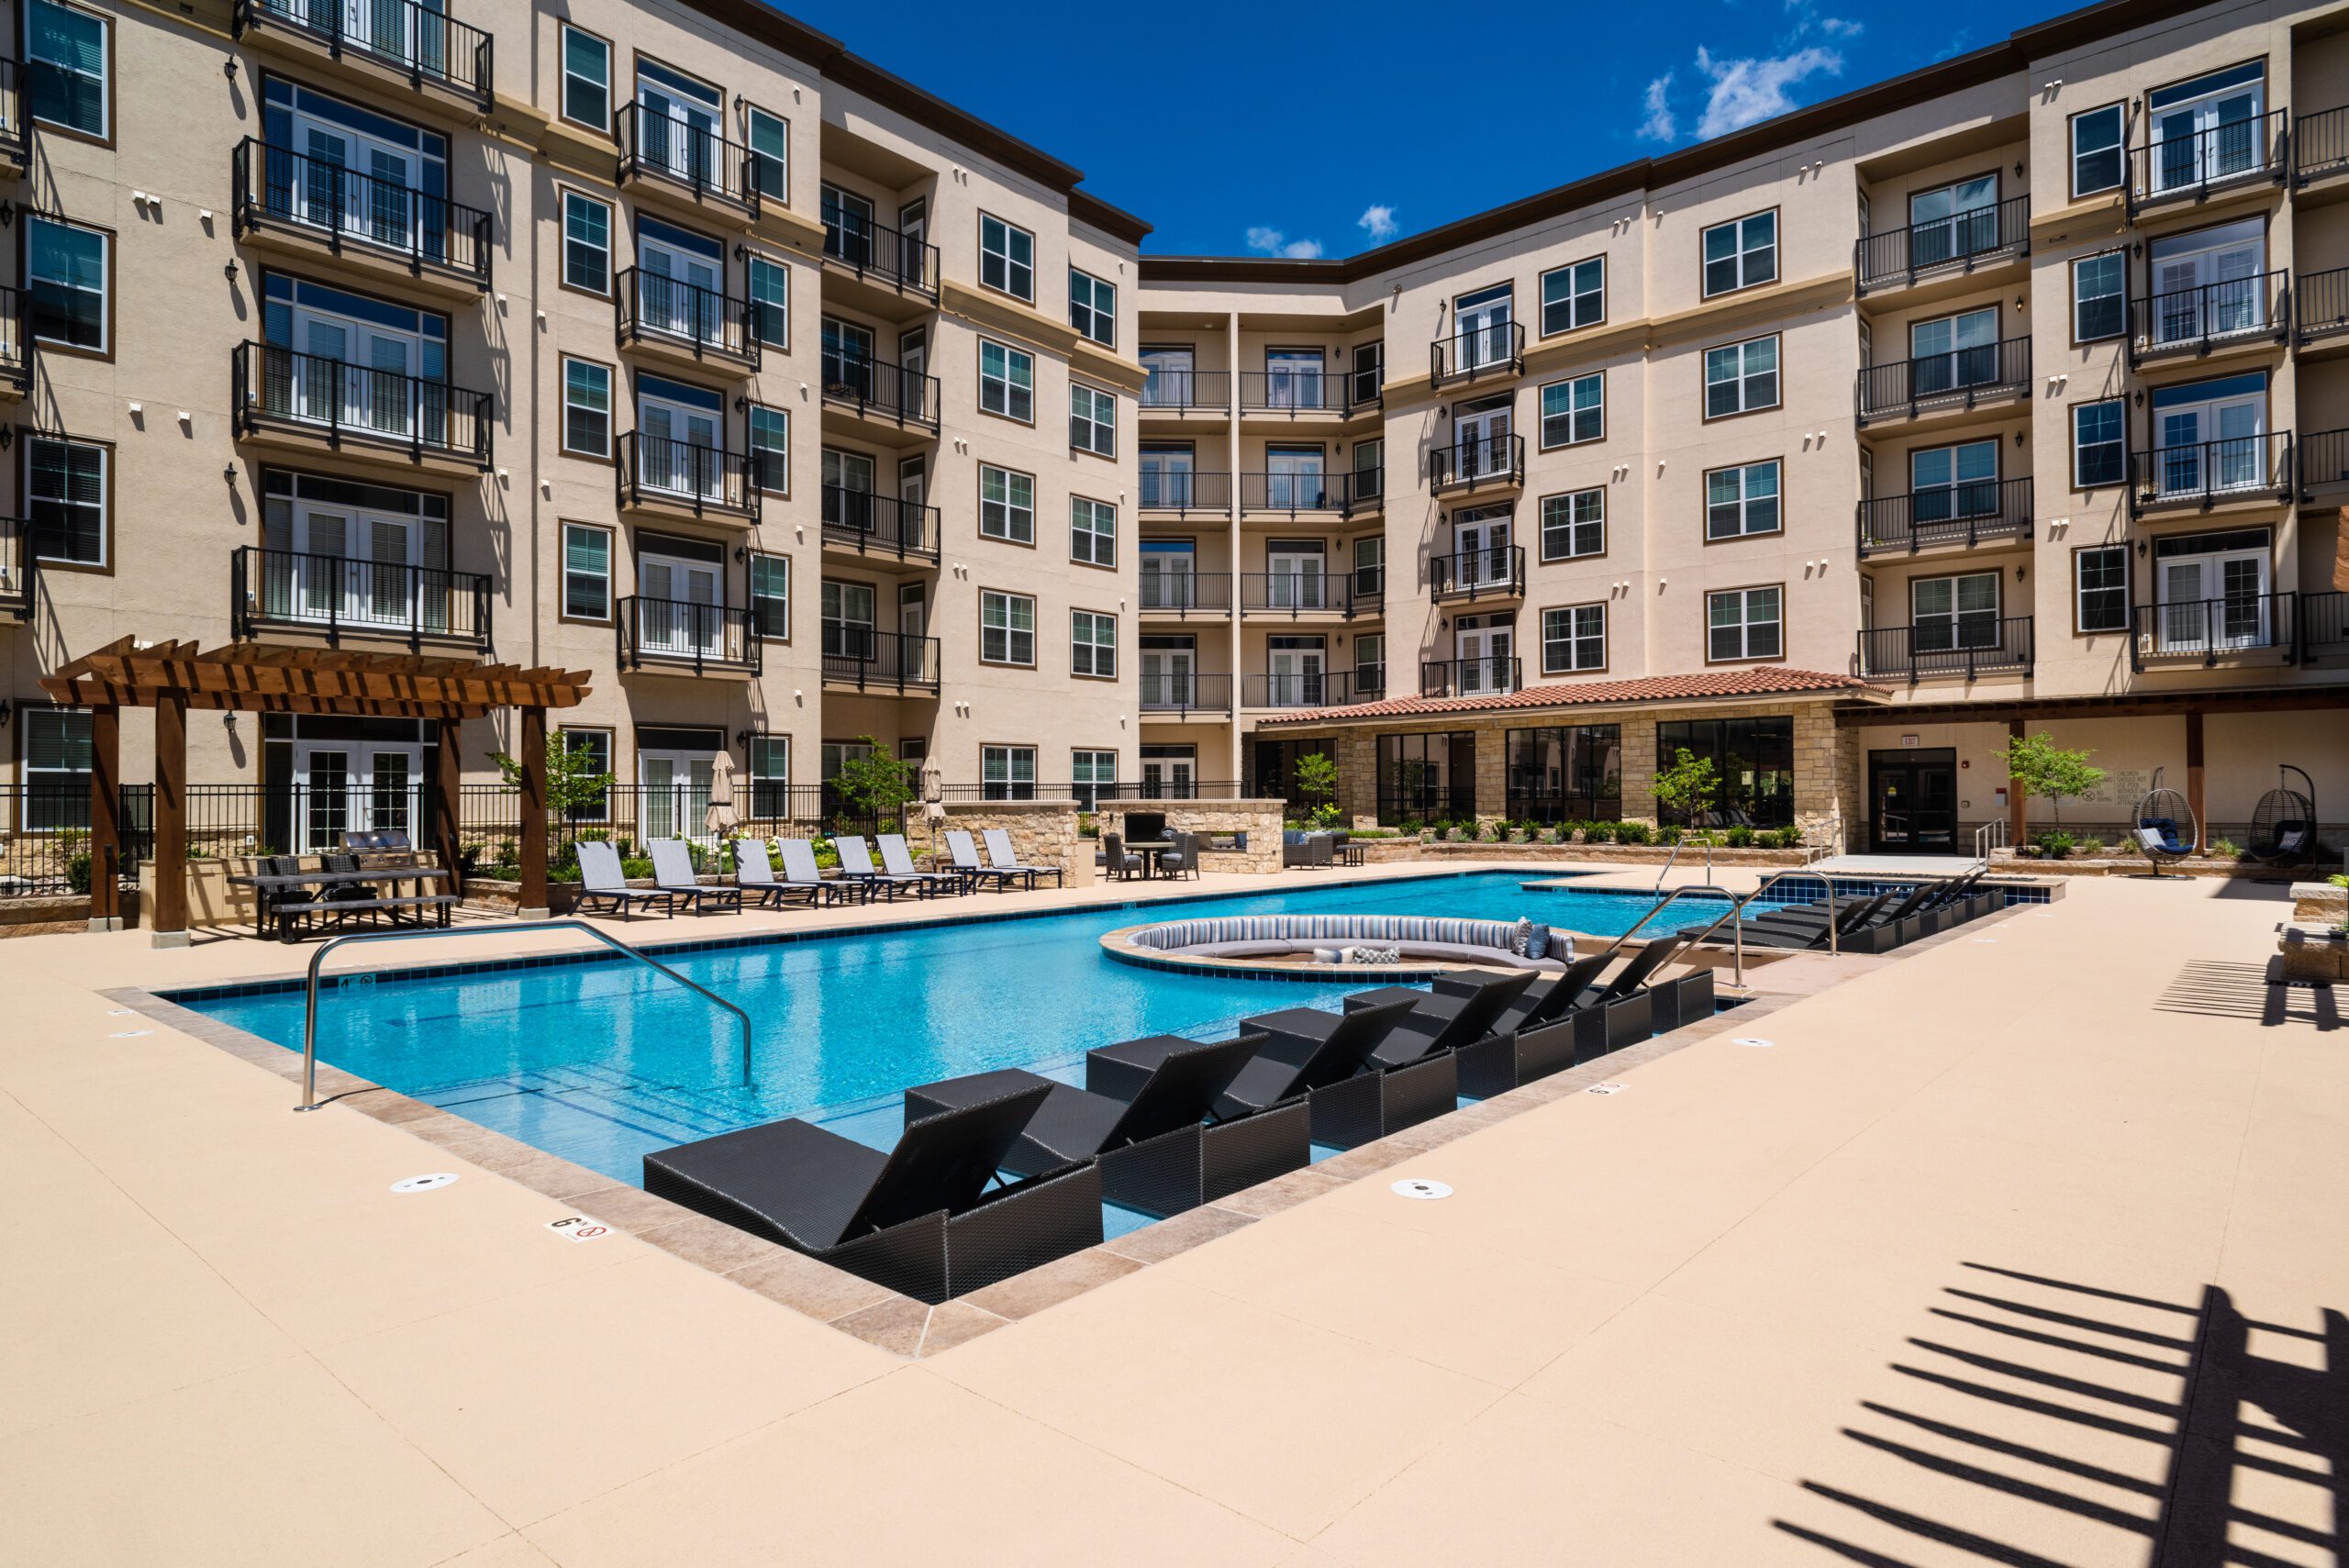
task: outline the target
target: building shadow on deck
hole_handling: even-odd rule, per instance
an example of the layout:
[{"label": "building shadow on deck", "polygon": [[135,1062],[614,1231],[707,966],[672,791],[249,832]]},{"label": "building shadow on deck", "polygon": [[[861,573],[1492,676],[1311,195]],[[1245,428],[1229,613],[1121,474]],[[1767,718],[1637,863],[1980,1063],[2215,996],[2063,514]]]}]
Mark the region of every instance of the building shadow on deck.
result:
[{"label": "building shadow on deck", "polygon": [[2156,1010],[2254,1021],[2267,1027],[2300,1025],[2326,1032],[2343,1028],[2338,988],[2330,985],[2288,984],[2280,981],[2281,956],[2264,962],[2194,961],[2184,965],[2156,1002]]}]

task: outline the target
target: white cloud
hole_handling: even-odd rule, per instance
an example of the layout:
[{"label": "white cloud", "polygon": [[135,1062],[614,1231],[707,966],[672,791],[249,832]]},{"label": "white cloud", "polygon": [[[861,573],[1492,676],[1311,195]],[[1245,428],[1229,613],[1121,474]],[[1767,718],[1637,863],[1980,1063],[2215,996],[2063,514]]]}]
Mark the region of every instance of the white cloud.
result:
[{"label": "white cloud", "polygon": [[1282,230],[1260,225],[1250,227],[1246,232],[1246,240],[1250,249],[1267,254],[1290,259],[1311,259],[1322,255],[1322,243],[1317,239],[1288,240]]},{"label": "white cloud", "polygon": [[1696,131],[1699,139],[1710,139],[1782,114],[1797,106],[1788,91],[1814,74],[1839,75],[1843,64],[1842,56],[1831,50],[1812,46],[1783,56],[1759,59],[1719,60],[1700,46],[1697,54],[1697,67],[1710,82],[1709,97]]},{"label": "white cloud", "polygon": [[1645,116],[1637,132],[1639,139],[1669,143],[1677,135],[1677,123],[1669,105],[1668,93],[1673,78],[1671,72],[1650,82],[1645,91],[1643,101]]},{"label": "white cloud", "polygon": [[1865,25],[1859,21],[1835,17],[1823,17],[1818,14],[1815,0],[1785,0],[1785,9],[1794,21],[1793,39],[1799,39],[1815,30],[1830,38],[1846,39],[1856,38],[1865,33]]},{"label": "white cloud", "polygon": [[1383,242],[1391,239],[1398,232],[1399,227],[1395,218],[1395,210],[1390,205],[1374,204],[1366,209],[1358,221],[1358,226],[1365,231],[1374,242]]},{"label": "white cloud", "polygon": [[1864,24],[1857,21],[1834,17],[1825,17],[1819,22],[1821,28],[1829,37],[1842,38],[1856,38],[1865,31]]}]

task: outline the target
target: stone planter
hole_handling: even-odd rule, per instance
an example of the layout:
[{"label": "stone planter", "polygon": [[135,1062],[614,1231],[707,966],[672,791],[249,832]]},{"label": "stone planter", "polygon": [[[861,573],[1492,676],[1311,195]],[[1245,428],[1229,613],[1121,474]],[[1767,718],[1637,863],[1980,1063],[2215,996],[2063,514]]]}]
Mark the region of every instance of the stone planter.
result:
[{"label": "stone planter", "polygon": [[2332,984],[2349,982],[2349,935],[2335,928],[2296,923],[2283,930],[2278,940],[2283,981]]}]

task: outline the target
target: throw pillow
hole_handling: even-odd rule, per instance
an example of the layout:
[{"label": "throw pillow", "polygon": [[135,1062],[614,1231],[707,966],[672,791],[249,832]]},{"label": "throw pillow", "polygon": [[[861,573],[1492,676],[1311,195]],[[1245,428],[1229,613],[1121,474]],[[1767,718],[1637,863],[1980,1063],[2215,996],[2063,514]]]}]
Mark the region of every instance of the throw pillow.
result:
[{"label": "throw pillow", "polygon": [[1314,948],[1312,951],[1312,961],[1317,963],[1336,964],[1342,962],[1342,954],[1341,950],[1330,948]]},{"label": "throw pillow", "polygon": [[1509,944],[1511,952],[1518,957],[1539,956],[1529,952],[1532,934],[1535,929],[1530,917],[1520,917],[1515,927]]},{"label": "throw pillow", "polygon": [[1531,925],[1525,940],[1522,955],[1531,959],[1542,959],[1547,955],[1552,942],[1552,932],[1546,925]]},{"label": "throw pillow", "polygon": [[1365,965],[1383,965],[1398,963],[1400,959],[1399,949],[1392,947],[1387,948],[1355,947],[1345,950],[1344,962]]}]

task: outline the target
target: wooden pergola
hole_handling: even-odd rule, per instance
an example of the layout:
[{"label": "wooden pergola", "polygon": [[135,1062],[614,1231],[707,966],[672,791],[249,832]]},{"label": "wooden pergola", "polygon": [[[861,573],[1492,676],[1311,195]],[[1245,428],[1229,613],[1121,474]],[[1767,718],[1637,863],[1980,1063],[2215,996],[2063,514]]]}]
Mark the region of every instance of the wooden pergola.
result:
[{"label": "wooden pergola", "polygon": [[546,711],[577,706],[588,694],[585,673],[452,659],[244,643],[201,651],[194,642],[140,643],[128,637],[64,665],[39,684],[52,700],[92,712],[91,915],[93,921],[120,917],[119,711],[126,706],[156,710],[153,841],[156,897],[150,923],[160,945],[184,941],[187,929],[187,713],[191,708],[261,714],[284,713],[434,721],[437,727],[436,766],[428,789],[429,841],[452,873],[458,865],[457,813],[462,773],[461,724],[507,709],[519,709],[521,906],[528,911],[546,908]]}]

